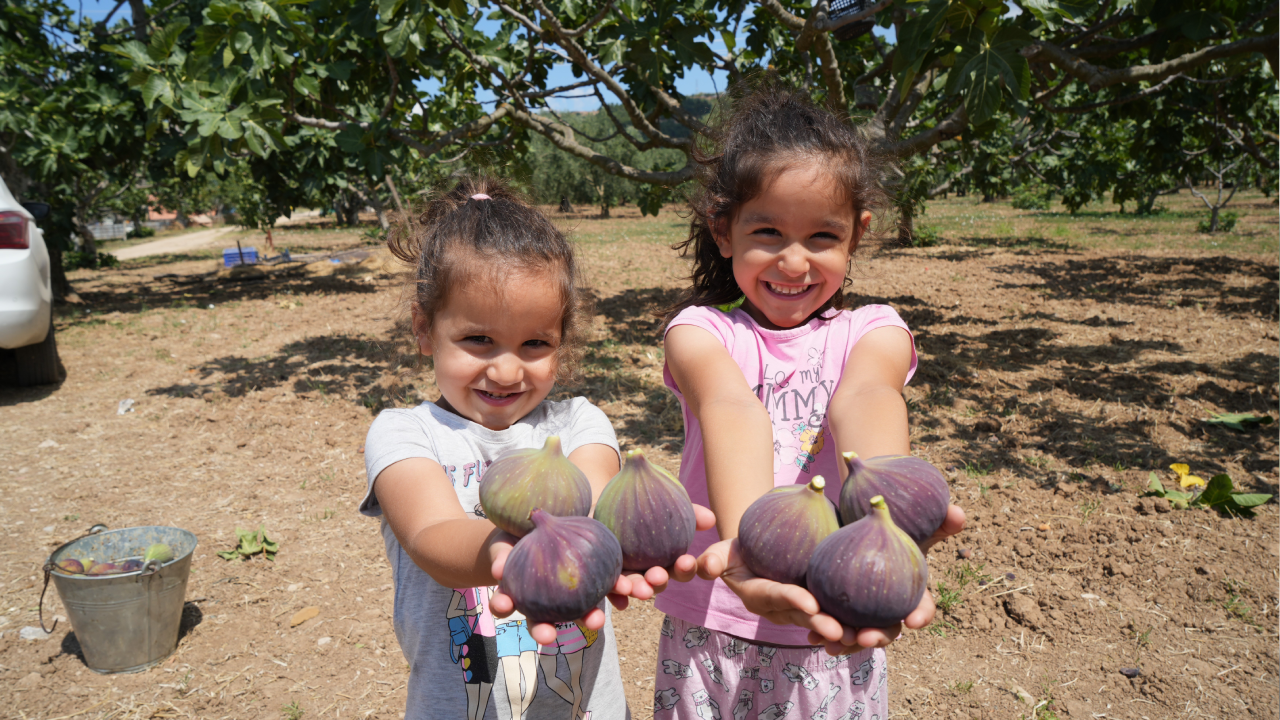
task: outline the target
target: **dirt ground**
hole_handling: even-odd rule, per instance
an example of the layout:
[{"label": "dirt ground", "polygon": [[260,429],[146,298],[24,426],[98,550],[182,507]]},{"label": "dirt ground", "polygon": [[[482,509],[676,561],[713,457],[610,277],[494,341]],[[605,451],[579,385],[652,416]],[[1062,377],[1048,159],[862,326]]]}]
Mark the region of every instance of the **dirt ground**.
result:
[{"label": "dirt ground", "polygon": [[[0,390],[0,522],[8,534],[0,564],[0,715],[24,718],[400,718],[408,670],[391,628],[391,578],[375,522],[355,513],[365,486],[361,449],[376,411],[432,399],[431,373],[408,356],[399,279],[336,265],[334,273],[177,284],[173,278],[216,269],[208,256],[138,259],[117,270],[71,274],[85,305],[61,309],[56,328],[69,379],[58,387]],[[931,588],[945,610],[927,630],[908,632],[889,649],[893,718],[1275,718],[1279,713],[1277,619],[1280,547],[1275,500],[1247,519],[1142,498],[1150,471],[1171,485],[1170,463],[1185,463],[1200,477],[1228,473],[1241,492],[1278,492],[1276,426],[1238,431],[1204,421],[1221,411],[1278,414],[1277,257],[1270,255],[1036,249],[1014,246],[947,245],[862,258],[853,277],[857,301],[893,304],[916,333],[921,368],[907,389],[915,452],[948,472],[953,500],[969,514],[966,531],[930,555]],[[51,551],[97,522],[115,528],[162,523],[192,530],[198,537],[178,651],[158,666],[131,676],[90,672],[67,622],[44,640],[21,640],[20,629],[36,625],[42,565]],[[640,220],[623,212],[610,221],[579,220],[587,274],[599,297],[597,327],[580,383],[559,392],[588,395],[614,418],[620,440],[675,470],[681,443],[679,408],[662,386],[658,310],[675,297],[684,268]],[[659,612],[638,602],[614,619],[632,717],[650,718]],[[215,555],[236,545],[235,529],[261,527],[281,546],[275,559],[228,562]],[[325,252],[360,245],[359,236],[295,236],[296,251]],[[294,628],[290,619],[307,606],[320,612]],[[65,613],[51,589],[45,616]]]}]

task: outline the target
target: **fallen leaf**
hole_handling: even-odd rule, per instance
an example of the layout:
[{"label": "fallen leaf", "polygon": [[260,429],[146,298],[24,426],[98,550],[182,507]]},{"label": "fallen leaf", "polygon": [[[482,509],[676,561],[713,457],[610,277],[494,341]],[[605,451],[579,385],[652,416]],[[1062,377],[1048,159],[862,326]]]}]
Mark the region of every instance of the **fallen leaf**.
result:
[{"label": "fallen leaf", "polygon": [[290,628],[295,627],[317,616],[320,611],[318,607],[314,606],[310,606],[302,609],[293,615],[290,621]]}]

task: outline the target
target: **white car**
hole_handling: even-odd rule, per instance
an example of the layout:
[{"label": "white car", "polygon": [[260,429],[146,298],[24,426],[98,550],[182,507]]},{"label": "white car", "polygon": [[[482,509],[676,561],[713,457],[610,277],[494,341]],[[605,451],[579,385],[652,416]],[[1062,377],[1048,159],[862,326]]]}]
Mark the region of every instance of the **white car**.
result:
[{"label": "white car", "polygon": [[52,320],[52,294],[50,259],[42,233],[35,221],[48,215],[49,205],[42,203],[18,203],[4,184],[0,181],[0,351],[12,356],[16,369],[16,383],[25,386],[58,383],[66,377],[57,351]]}]

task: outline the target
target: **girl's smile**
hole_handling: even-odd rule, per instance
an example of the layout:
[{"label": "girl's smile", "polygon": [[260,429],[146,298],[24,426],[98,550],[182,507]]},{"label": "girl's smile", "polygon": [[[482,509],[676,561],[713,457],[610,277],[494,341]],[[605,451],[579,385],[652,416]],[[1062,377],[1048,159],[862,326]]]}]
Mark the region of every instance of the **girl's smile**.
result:
[{"label": "girl's smile", "polygon": [[812,163],[804,163],[782,170],[758,195],[742,205],[730,223],[715,238],[722,256],[732,259],[735,280],[746,297],[742,308],[763,327],[774,329],[793,328],[803,323],[842,287],[849,259],[871,216],[865,212],[856,221],[853,207],[843,197],[832,177]]}]

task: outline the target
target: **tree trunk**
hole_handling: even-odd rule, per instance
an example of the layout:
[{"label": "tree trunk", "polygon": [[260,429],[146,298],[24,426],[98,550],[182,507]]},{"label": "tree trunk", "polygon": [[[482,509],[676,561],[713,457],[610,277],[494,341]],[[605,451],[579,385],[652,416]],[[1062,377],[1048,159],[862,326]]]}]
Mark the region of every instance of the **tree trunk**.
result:
[{"label": "tree trunk", "polygon": [[566,196],[562,196],[560,202],[558,212],[568,214],[576,212]]},{"label": "tree trunk", "polygon": [[610,218],[610,205],[607,203],[601,203],[601,212],[600,216],[602,219],[606,219]]},{"label": "tree trunk", "polygon": [[74,291],[67,278],[63,264],[63,251],[51,244],[48,247],[51,276],[51,290],[55,303],[82,304],[83,301]]},{"label": "tree trunk", "polygon": [[1216,205],[1212,207],[1209,229],[1209,233],[1212,234],[1217,231],[1219,214],[1221,207]]},{"label": "tree trunk", "polygon": [[914,215],[913,210],[909,207],[904,206],[899,208],[898,231],[898,240],[901,245],[906,246],[911,246],[914,242]]}]

